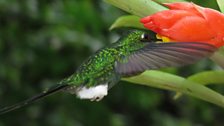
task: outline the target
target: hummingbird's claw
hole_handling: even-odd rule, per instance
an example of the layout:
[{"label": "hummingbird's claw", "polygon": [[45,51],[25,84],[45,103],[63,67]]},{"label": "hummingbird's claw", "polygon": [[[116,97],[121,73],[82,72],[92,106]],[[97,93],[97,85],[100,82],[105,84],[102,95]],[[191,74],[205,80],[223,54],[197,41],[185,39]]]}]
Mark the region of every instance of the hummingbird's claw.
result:
[{"label": "hummingbird's claw", "polygon": [[89,100],[92,101],[97,101],[98,102],[104,98],[104,96],[99,96],[95,97]]}]

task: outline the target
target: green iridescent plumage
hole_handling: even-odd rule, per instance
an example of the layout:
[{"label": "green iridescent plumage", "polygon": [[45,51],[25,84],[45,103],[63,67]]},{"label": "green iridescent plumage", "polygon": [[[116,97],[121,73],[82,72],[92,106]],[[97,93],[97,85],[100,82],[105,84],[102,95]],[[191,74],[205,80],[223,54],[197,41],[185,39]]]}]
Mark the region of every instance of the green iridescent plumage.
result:
[{"label": "green iridescent plumage", "polygon": [[98,51],[81,64],[74,74],[67,78],[63,80],[55,87],[41,93],[29,99],[17,104],[4,108],[0,110],[0,114],[8,112],[29,104],[44,97],[59,91],[67,91],[73,94],[74,92],[80,98],[84,99],[99,100],[103,98],[107,93],[108,89],[110,88],[119,81],[121,77],[127,77],[136,75],[141,73],[146,70],[162,68],[163,67],[180,66],[188,64],[193,63],[205,57],[209,56],[217,49],[213,46],[208,44],[197,42],[174,42],[166,43],[155,41],[150,40],[148,35],[143,31],[134,31],[118,40],[117,42],[113,43],[109,46]]},{"label": "green iridescent plumage", "polygon": [[98,51],[92,56],[87,59],[77,70],[73,75],[66,79],[61,82],[63,84],[67,84],[77,86],[83,84],[90,87],[98,84],[113,83],[117,82],[119,80],[120,76],[119,74],[116,74],[115,70],[114,65],[116,61],[120,61],[125,57],[129,55],[133,52],[143,47],[146,43],[141,42],[141,35],[145,32],[139,31],[138,31],[131,33],[131,34],[120,39],[118,42],[114,43],[110,46],[102,49]]}]

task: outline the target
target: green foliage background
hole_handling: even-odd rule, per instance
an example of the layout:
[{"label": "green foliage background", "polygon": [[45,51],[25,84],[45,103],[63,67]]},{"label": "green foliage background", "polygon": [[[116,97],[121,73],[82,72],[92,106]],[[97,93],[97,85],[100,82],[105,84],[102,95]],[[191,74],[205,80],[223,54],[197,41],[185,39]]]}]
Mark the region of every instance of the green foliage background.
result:
[{"label": "green foliage background", "polygon": [[[98,49],[112,42],[116,41],[121,34],[120,30],[110,31],[108,29],[115,19],[125,13],[118,9],[99,0],[24,0],[20,1],[14,0],[0,0],[0,107],[4,107],[25,99],[55,84],[55,83],[73,73],[79,64]],[[223,126],[224,109],[206,102],[186,96],[182,97],[176,101],[172,99],[174,93],[170,92],[138,85],[133,85],[122,81],[109,91],[109,95],[99,102],[92,102],[78,99],[73,95],[62,93],[56,94],[29,106],[7,114],[0,116],[0,126],[7,126],[16,125],[21,126],[37,126],[41,125],[46,126],[52,125],[57,126],[65,125],[72,126],[99,126],[103,125],[114,126],[132,126],[136,125],[147,126],[190,126],[194,125],[211,126]],[[204,60],[196,64],[176,69],[162,69],[165,71],[187,77],[192,74],[205,70],[215,69],[218,67],[208,60]],[[203,1],[197,0],[196,3],[208,7],[217,8],[215,1]],[[219,92],[224,92],[223,86],[213,86],[211,87]]]}]

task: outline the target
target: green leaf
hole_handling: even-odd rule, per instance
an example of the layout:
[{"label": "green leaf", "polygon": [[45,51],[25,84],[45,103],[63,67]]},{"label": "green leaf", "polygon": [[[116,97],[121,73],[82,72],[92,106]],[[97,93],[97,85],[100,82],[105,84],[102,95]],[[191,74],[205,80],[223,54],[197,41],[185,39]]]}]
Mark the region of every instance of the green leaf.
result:
[{"label": "green leaf", "polygon": [[222,0],[217,0],[217,3],[222,13],[224,13],[224,1]]},{"label": "green leaf", "polygon": [[184,0],[152,0],[154,1],[161,4],[162,3],[167,3],[180,2],[188,2]]},{"label": "green leaf", "polygon": [[111,25],[110,30],[112,30],[116,28],[125,27],[130,27],[134,28],[145,29],[143,25],[141,24],[139,20],[140,20],[140,17],[132,15],[126,15],[128,16],[124,16],[120,17]]},{"label": "green leaf", "polygon": [[224,96],[208,88],[203,85],[193,82],[181,77],[166,73],[158,71],[152,70],[148,71],[147,71],[140,75],[133,77],[127,78],[123,78],[123,80],[136,84],[139,84],[153,87],[163,89],[179,92],[181,93],[190,95],[208,102],[215,104],[219,106],[224,107]]},{"label": "green leaf", "polygon": [[136,15],[140,17],[144,17],[157,12],[160,11],[165,10],[167,9],[163,6],[153,1],[149,0],[104,0],[107,2],[121,9],[134,15]]},{"label": "green leaf", "polygon": [[187,78],[189,80],[195,82],[199,84],[207,85],[208,84],[224,84],[224,71],[204,71],[206,72],[201,72],[193,75]]}]

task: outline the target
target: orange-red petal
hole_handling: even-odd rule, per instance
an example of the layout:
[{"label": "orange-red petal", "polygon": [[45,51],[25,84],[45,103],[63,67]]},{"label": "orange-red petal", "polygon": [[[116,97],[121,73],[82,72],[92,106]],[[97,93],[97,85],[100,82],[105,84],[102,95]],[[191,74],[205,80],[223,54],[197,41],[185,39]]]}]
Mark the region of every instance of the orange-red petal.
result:
[{"label": "orange-red petal", "polygon": [[189,17],[186,17],[178,21],[169,29],[163,29],[160,34],[168,37],[174,40],[179,41],[183,41],[187,42],[188,41],[203,41],[210,40],[216,36],[216,33],[208,27],[207,28],[208,24],[206,21],[199,17],[193,16]]},{"label": "orange-red petal", "polygon": [[180,20],[185,17],[190,16],[195,16],[195,14],[194,13],[190,13],[186,11],[182,10],[178,11],[174,10],[168,10],[160,12],[159,12],[153,15],[149,16],[146,17],[141,19],[140,21],[144,24],[144,26],[154,31],[154,32],[158,32],[162,29],[167,29],[173,26],[176,22],[176,21]]}]

